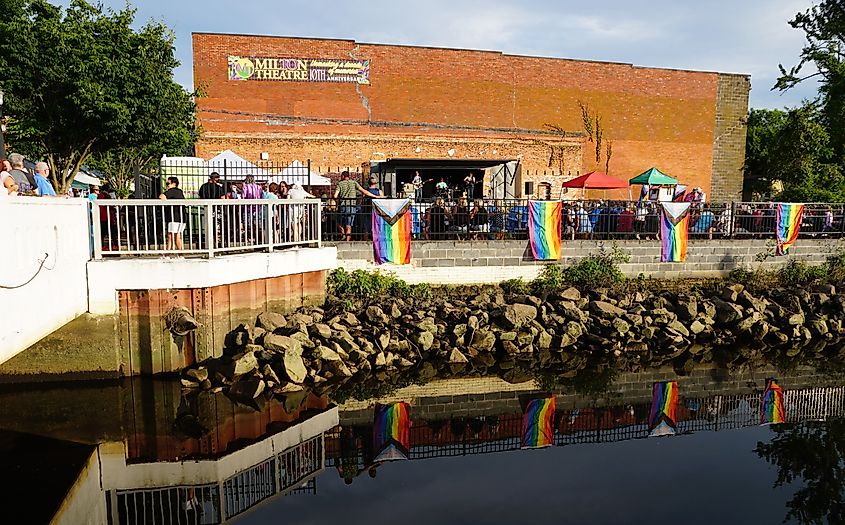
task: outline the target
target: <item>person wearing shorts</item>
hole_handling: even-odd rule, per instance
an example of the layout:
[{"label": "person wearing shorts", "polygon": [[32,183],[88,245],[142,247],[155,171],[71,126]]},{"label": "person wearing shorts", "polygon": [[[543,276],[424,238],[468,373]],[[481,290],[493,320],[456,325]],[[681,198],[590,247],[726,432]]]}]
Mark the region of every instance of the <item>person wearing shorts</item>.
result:
[{"label": "person wearing shorts", "polygon": [[[179,251],[183,249],[183,234],[185,227],[185,211],[184,206],[166,206],[164,210],[164,215],[167,226],[167,232],[166,249]],[[160,197],[161,200],[185,200],[184,192],[178,187],[179,182],[177,177],[172,176],[166,178],[166,190]]]},{"label": "person wearing shorts", "polygon": [[357,211],[357,207],[356,203],[359,192],[371,198],[378,198],[380,197],[365,189],[355,181],[351,179],[348,171],[341,172],[341,180],[337,185],[335,190],[334,197],[338,202],[338,206],[340,217],[339,229],[346,241],[350,241],[352,236],[352,229]]}]

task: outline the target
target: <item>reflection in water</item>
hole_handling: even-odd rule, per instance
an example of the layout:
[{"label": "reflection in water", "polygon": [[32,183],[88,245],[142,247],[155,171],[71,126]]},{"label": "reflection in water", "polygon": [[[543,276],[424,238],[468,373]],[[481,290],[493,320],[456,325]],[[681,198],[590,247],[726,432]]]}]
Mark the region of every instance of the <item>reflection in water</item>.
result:
[{"label": "reflection in water", "polygon": [[[842,495],[845,488],[845,386],[781,389],[771,382],[765,390],[736,381],[724,386],[698,383],[698,391],[675,381],[627,383],[626,394],[603,406],[594,399],[543,393],[502,383],[489,383],[488,394],[455,395],[462,382],[441,381],[418,395],[333,407],[327,397],[303,392],[245,407],[217,394],[184,395],[176,382],[133,381],[110,397],[121,407],[122,418],[115,428],[105,428],[95,452],[99,471],[88,472],[98,492],[90,503],[102,506],[103,521],[110,524],[219,524],[243,515],[244,523],[265,511],[250,510],[279,495],[311,494],[319,504],[335,504],[318,494],[316,477],[327,467],[338,485],[353,484],[351,491],[363,489],[368,477],[376,478],[384,498],[399,489],[392,481],[398,473],[418,472],[416,459],[448,457],[467,465],[471,456],[550,445],[551,449],[536,453],[548,458],[550,473],[567,467],[553,464],[556,450],[573,445],[618,442],[648,438],[663,423],[679,437],[703,431],[715,432],[751,427],[770,422],[781,397],[785,423],[771,425],[775,435],[770,443],[760,442],[754,452],[780,470],[775,486],[793,489],[792,484],[805,480],[788,503],[788,519],[813,524],[824,518],[844,520]],[[0,412],[0,425],[13,423],[29,433],[49,434],[53,427],[36,415],[28,421],[22,412],[10,413],[7,405]],[[676,462],[690,454],[684,438],[646,441],[661,445],[661,454],[681,454],[664,460]],[[506,455],[486,457],[490,476],[494,476]],[[76,410],[73,396],[62,392],[56,399]],[[673,498],[682,498],[689,487],[671,487]],[[302,506],[293,499],[261,507]],[[448,477],[437,482],[457,491]],[[414,483],[414,477],[399,473],[404,483]],[[449,461],[433,461],[431,468],[436,470]],[[526,453],[515,455],[527,463],[533,455]],[[61,428],[63,438],[74,439],[65,426]],[[394,459],[409,459],[388,467],[384,463]],[[594,459],[598,449],[582,449]],[[91,439],[84,428],[79,435]],[[720,460],[718,449],[711,461]],[[77,499],[80,490],[69,492]],[[93,399],[83,395],[84,404]]]},{"label": "reflection in water", "polygon": [[845,523],[845,441],[845,419],[835,419],[828,421],[809,421],[793,424],[779,425],[773,428],[776,434],[770,443],[759,442],[755,450],[758,455],[778,468],[778,474],[775,487],[799,481],[804,483],[787,503],[788,510],[786,520],[796,520],[801,524]]}]

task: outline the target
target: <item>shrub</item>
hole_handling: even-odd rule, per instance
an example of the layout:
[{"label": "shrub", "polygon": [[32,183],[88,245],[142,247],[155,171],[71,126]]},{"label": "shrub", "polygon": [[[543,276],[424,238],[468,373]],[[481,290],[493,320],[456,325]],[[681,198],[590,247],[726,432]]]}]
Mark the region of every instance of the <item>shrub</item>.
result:
[{"label": "shrub", "polygon": [[777,275],[781,285],[788,286],[802,286],[812,282],[825,279],[828,274],[828,268],[825,266],[811,266],[802,261],[792,259],[785,266],[778,270]]},{"label": "shrub", "polygon": [[610,287],[624,283],[626,278],[620,269],[619,264],[626,263],[630,260],[629,255],[614,244],[610,250],[602,250],[597,253],[591,254],[576,264],[563,270],[563,278],[570,284],[583,288]]},{"label": "shrub", "polygon": [[402,298],[418,298],[427,299],[431,297],[432,291],[429,284],[411,285],[392,275],[379,272],[369,272],[362,270],[356,270],[350,273],[341,267],[329,273],[326,284],[328,293],[342,299],[347,298],[367,298],[387,295]]},{"label": "shrub", "polygon": [[544,292],[550,292],[562,289],[566,283],[565,269],[557,263],[544,266],[537,278],[531,281],[530,286],[532,293],[538,294]]},{"label": "shrub", "polygon": [[528,294],[530,292],[529,283],[525,282],[522,278],[516,278],[503,281],[500,284],[501,289],[507,294],[520,295]]},{"label": "shrub", "polygon": [[840,248],[827,258],[827,278],[832,281],[840,282],[845,280],[845,249]]}]

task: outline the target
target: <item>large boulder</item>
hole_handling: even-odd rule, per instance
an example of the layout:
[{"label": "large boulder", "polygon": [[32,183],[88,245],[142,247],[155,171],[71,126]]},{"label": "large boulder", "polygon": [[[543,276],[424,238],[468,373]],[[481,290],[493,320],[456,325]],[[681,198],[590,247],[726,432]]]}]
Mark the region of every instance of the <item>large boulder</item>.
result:
[{"label": "large boulder", "polygon": [[282,362],[285,374],[292,383],[298,384],[302,384],[305,380],[308,374],[308,371],[301,356],[301,348],[299,353],[292,350],[285,351]]},{"label": "large boulder", "polygon": [[496,341],[496,335],[492,332],[482,329],[474,330],[471,342],[469,346],[477,352],[488,352],[492,351]]},{"label": "large boulder", "polygon": [[615,317],[620,317],[625,315],[626,311],[605,301],[590,301],[589,306],[590,310],[596,314],[599,318],[611,319]]},{"label": "large boulder", "polygon": [[503,318],[508,327],[517,329],[529,323],[537,317],[537,309],[535,306],[526,304],[517,303],[506,306],[503,312]]},{"label": "large boulder", "polygon": [[267,333],[264,338],[264,348],[277,353],[286,353],[291,352],[301,356],[303,348],[300,341],[289,336]]},{"label": "large boulder", "polygon": [[310,335],[320,338],[324,340],[328,340],[332,336],[332,332],[331,328],[327,325],[322,323],[316,323],[309,326],[309,331]]},{"label": "large boulder", "polygon": [[274,312],[263,312],[258,315],[256,324],[268,332],[272,332],[279,328],[287,325],[287,319],[282,314]]},{"label": "large boulder", "polygon": [[240,380],[233,383],[230,388],[228,394],[230,398],[236,401],[244,403],[248,403],[259,396],[264,390],[266,386],[264,380],[251,378],[251,379]]},{"label": "large boulder", "polygon": [[723,325],[731,324],[742,318],[743,314],[742,308],[735,304],[724,301],[714,297],[713,301],[716,311],[716,322]]},{"label": "large boulder", "polygon": [[451,364],[464,364],[468,363],[467,357],[457,349],[453,349],[449,355],[448,362]]},{"label": "large boulder", "polygon": [[432,347],[434,340],[434,334],[426,331],[421,331],[423,332],[418,332],[411,337],[411,339],[418,347],[424,351],[428,351]]},{"label": "large boulder", "polygon": [[698,304],[697,299],[693,296],[679,296],[676,303],[675,312],[680,319],[687,322],[692,321],[697,316],[698,310]]},{"label": "large boulder", "polygon": [[581,294],[579,290],[573,287],[569,287],[561,292],[559,294],[562,299],[576,303],[581,299]]}]

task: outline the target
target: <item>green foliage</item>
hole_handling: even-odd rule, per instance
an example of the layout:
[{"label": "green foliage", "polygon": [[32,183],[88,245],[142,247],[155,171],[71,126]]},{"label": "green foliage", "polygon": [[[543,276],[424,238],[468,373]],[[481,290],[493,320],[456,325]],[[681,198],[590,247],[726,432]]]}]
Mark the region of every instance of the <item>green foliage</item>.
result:
[{"label": "green foliage", "polygon": [[739,267],[730,271],[729,274],[728,279],[732,282],[745,285],[748,285],[753,283],[757,277],[756,273],[744,267]]},{"label": "green foliage", "polygon": [[627,253],[614,244],[610,250],[602,250],[597,253],[591,254],[574,265],[563,270],[563,279],[572,285],[584,288],[610,287],[624,283],[626,279],[618,264],[627,263],[630,259]]},{"label": "green foliage", "polygon": [[833,282],[840,282],[845,281],[845,249],[839,248],[827,258],[826,265],[827,269],[826,276],[827,279]]},{"label": "green foliage", "polygon": [[845,519],[845,469],[841,468],[845,460],[845,421],[833,419],[825,422],[812,421],[795,424],[784,424],[772,426],[774,435],[769,442],[758,442],[754,451],[758,456],[776,467],[778,473],[774,487],[789,487],[796,492],[786,504],[787,512],[784,522],[788,521],[803,524],[842,523]]},{"label": "green foliage", "polygon": [[327,280],[327,289],[329,293],[343,300],[354,299],[365,299],[382,296],[406,298],[429,299],[432,295],[431,286],[427,284],[411,285],[392,275],[375,272],[369,272],[362,270],[356,270],[350,273],[341,267],[329,273]]},{"label": "green foliage", "polygon": [[[782,112],[753,111],[749,117],[749,141],[747,145],[748,167],[752,176],[749,186],[754,186],[774,181],[783,181],[783,191],[777,196],[778,200],[844,202],[845,197],[845,54],[842,50],[845,43],[845,11],[841,0],[824,0],[808,10],[797,14],[789,23],[792,27],[803,31],[806,39],[798,64],[788,70],[780,64],[780,74],[774,89],[787,90],[808,79],[817,78],[819,87],[819,96],[801,107],[790,110],[785,116]],[[811,65],[812,72],[804,76],[806,65]]]},{"label": "green foliage", "polygon": [[809,104],[786,112],[778,110],[750,110],[748,121],[748,136],[746,144],[746,168],[745,190],[747,194],[762,196],[770,195],[776,188],[776,182],[781,184],[780,192],[773,197],[779,200],[805,202],[845,202],[845,173],[840,159],[835,155],[831,135],[820,113],[814,105]]},{"label": "green foliage", "polygon": [[544,266],[539,275],[530,284],[531,293],[539,294],[545,292],[551,292],[562,289],[566,283],[566,271],[560,264],[549,264]]},{"label": "green foliage", "polygon": [[827,272],[825,266],[811,266],[802,261],[794,260],[788,261],[787,265],[779,269],[777,273],[779,282],[785,286],[803,286],[813,282],[825,279]]},{"label": "green foliage", "polygon": [[524,295],[531,292],[531,285],[521,278],[515,278],[506,280],[500,283],[500,286],[505,293],[516,295]]},{"label": "green foliage", "polygon": [[[815,101],[819,111],[820,120],[832,138],[833,158],[841,160],[845,150],[845,54],[843,50],[845,43],[845,11],[841,0],[823,0],[808,10],[797,14],[789,23],[792,27],[803,31],[806,38],[800,57],[799,63],[787,71],[781,64],[780,69],[781,75],[775,86],[776,89],[786,90],[808,79],[817,79],[819,87],[819,98]],[[804,67],[811,64],[811,73],[804,75]]]},{"label": "green foliage", "polygon": [[42,157],[50,164],[52,181],[58,192],[64,191],[81,166],[94,156],[99,157],[100,166],[107,166],[110,151],[127,158],[157,158],[162,154],[182,154],[197,138],[194,97],[173,80],[173,69],[179,64],[175,58],[172,32],[160,22],[152,22],[135,30],[135,9],[109,10],[82,0],[72,0],[66,10],[42,0],[11,0],[0,11],[0,69],[4,72],[0,85],[6,94],[4,112],[9,118],[8,140],[11,148],[33,157]]}]

